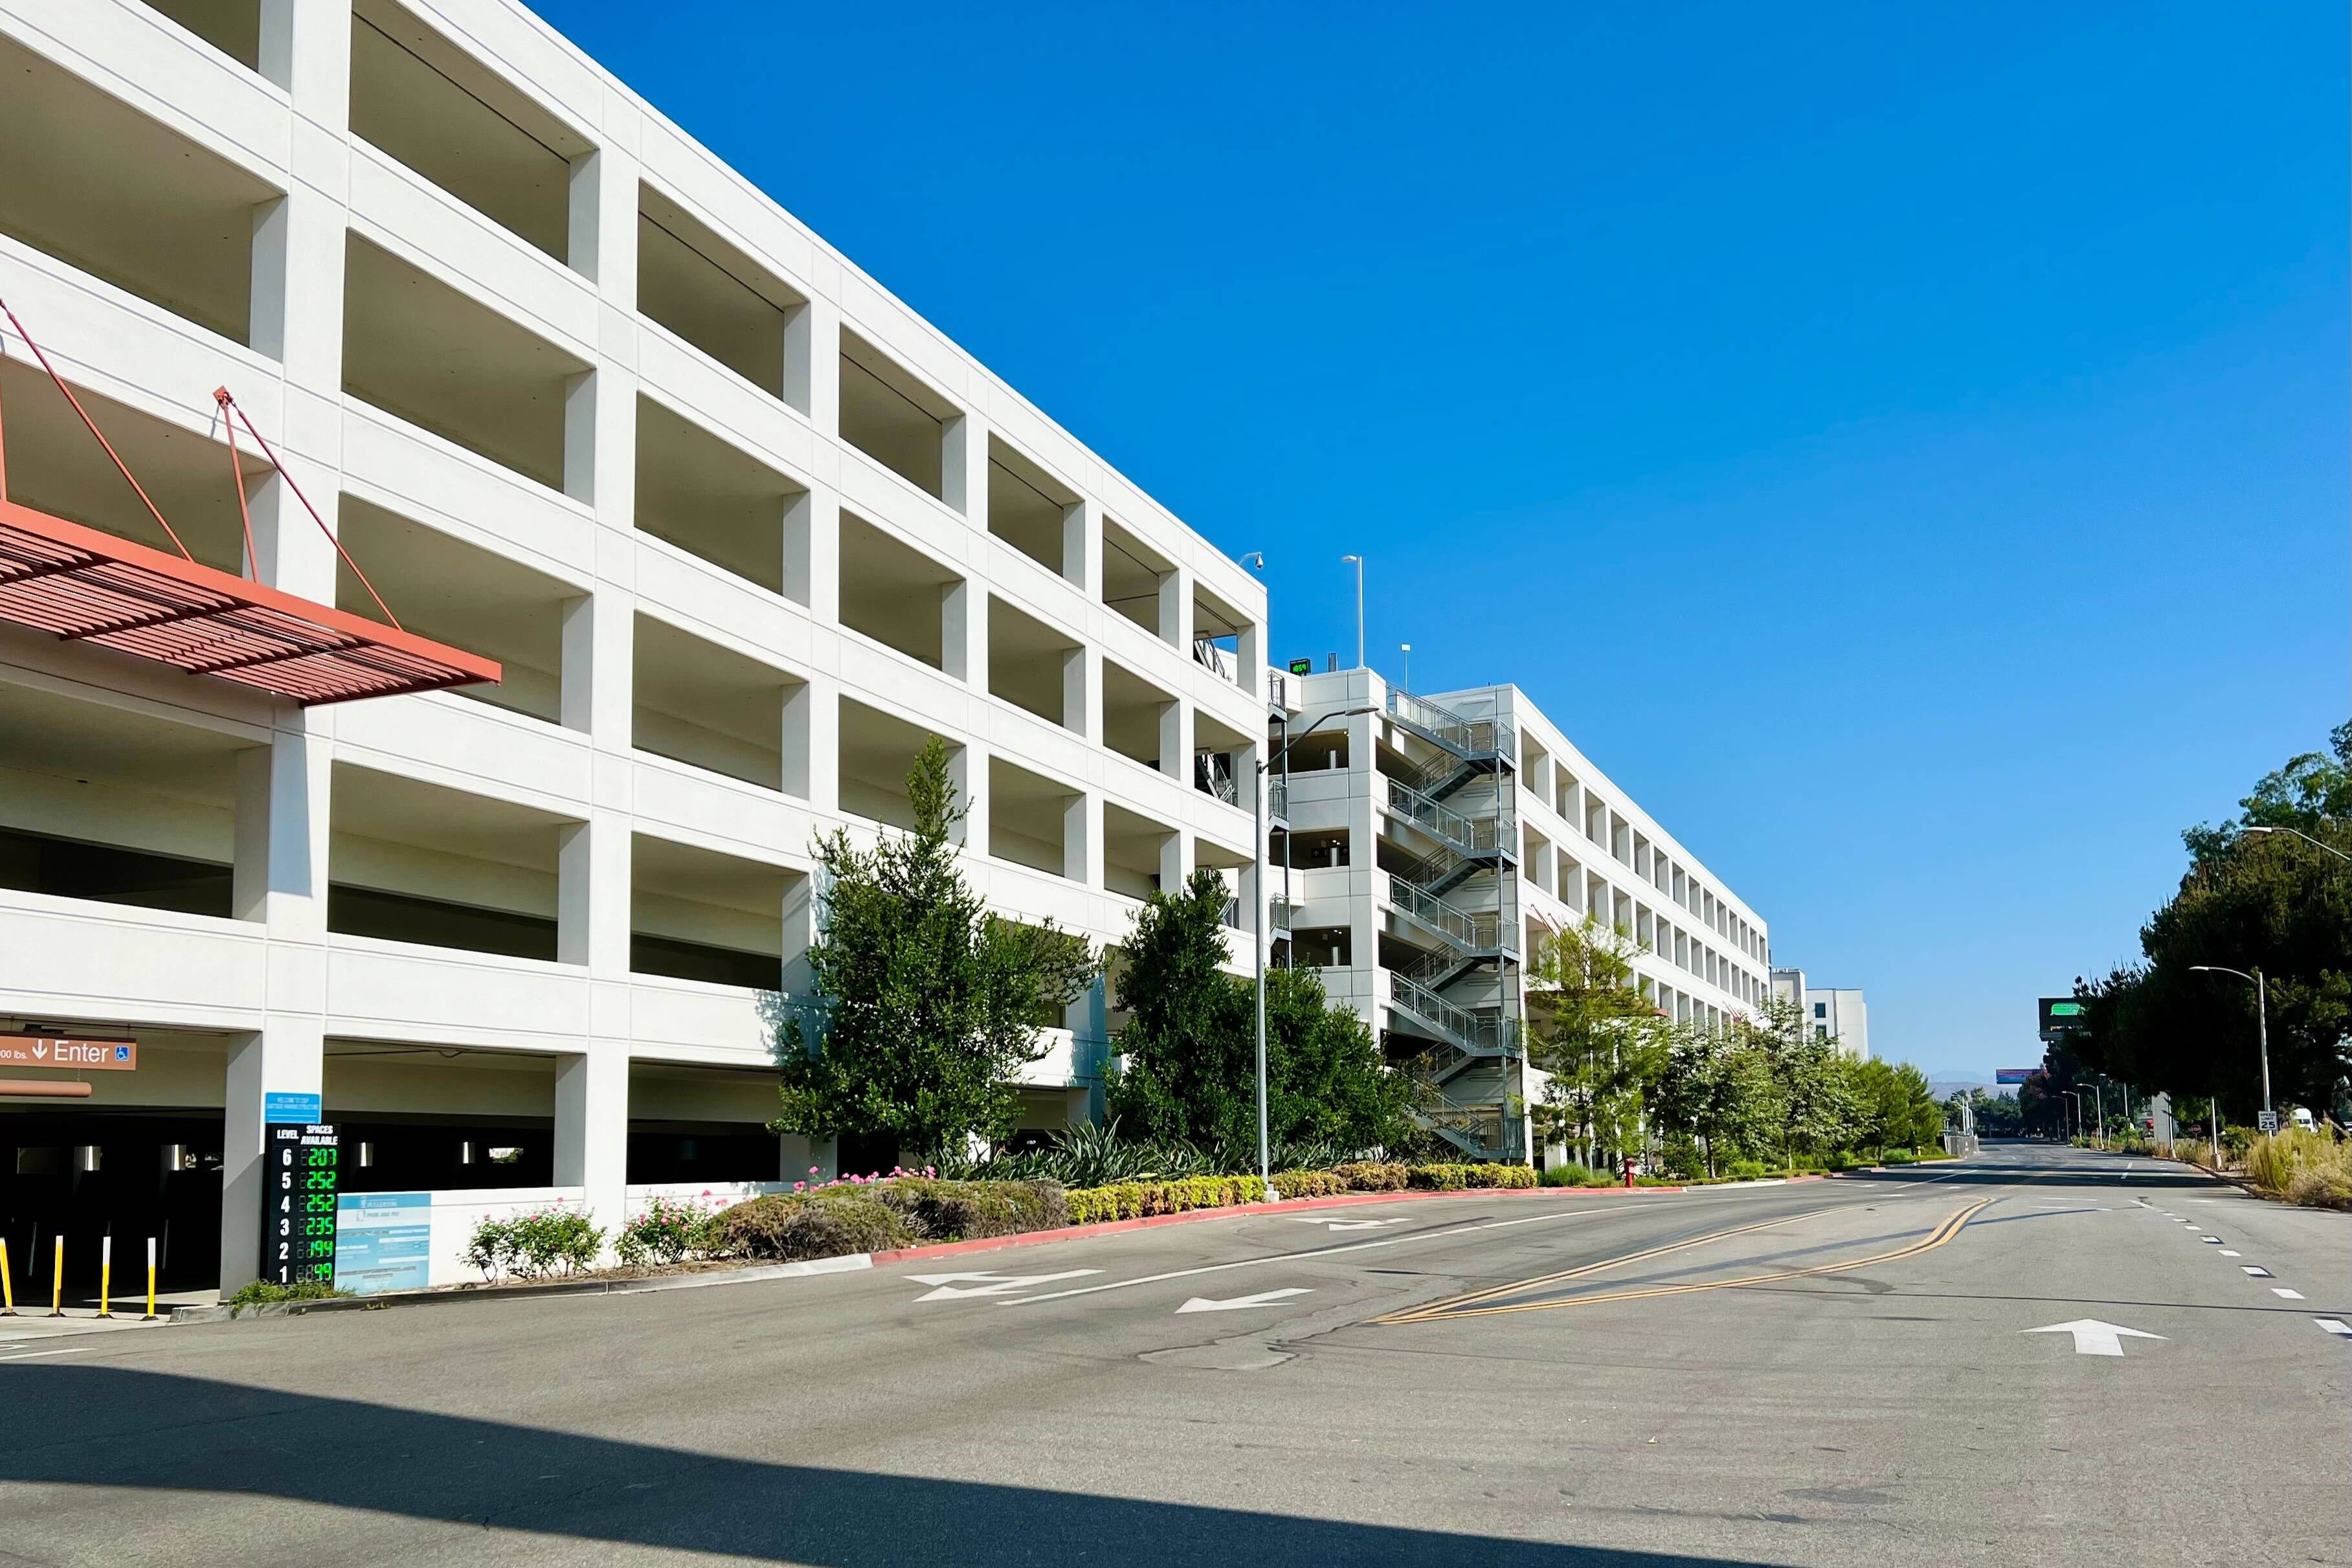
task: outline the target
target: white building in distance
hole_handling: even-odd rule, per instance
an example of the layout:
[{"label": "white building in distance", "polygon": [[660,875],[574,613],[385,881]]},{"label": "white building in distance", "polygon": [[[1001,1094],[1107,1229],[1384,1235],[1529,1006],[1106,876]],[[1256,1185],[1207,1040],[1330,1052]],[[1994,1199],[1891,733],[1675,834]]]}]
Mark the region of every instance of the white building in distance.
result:
[{"label": "white building in distance", "polygon": [[1633,962],[1639,991],[1675,1021],[1720,1022],[1752,1012],[1769,994],[1769,937],[1763,919],[1590,761],[1515,685],[1420,696],[1391,688],[1375,671],[1275,672],[1273,882],[1284,898],[1273,921],[1290,961],[1321,967],[1329,992],[1350,1002],[1379,1036],[1391,1061],[1424,1079],[1431,1125],[1466,1152],[1483,1159],[1528,1156],[1528,1105],[1541,1097],[1541,1077],[1526,1067],[1524,965],[1546,933],[1592,921],[1621,931],[1640,949]]},{"label": "white building in distance", "polygon": [[1784,968],[1771,971],[1772,994],[1799,1007],[1805,1026],[1816,1037],[1837,1040],[1844,1053],[1857,1061],[1871,1059],[1867,1009],[1863,990],[1809,987],[1803,970]]}]

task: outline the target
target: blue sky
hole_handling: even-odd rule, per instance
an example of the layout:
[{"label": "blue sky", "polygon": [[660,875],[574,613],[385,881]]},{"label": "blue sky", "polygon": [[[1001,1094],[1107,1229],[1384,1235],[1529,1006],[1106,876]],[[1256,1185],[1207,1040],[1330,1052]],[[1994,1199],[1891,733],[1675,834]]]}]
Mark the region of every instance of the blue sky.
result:
[{"label": "blue sky", "polygon": [[1776,958],[1868,993],[1877,1050],[1944,1071],[2035,1061],[2032,998],[2135,951],[2137,924],[2178,880],[2182,826],[2223,816],[2255,778],[2347,716],[2347,40],[2342,6],[1515,7],[694,5],[664,16],[608,0],[541,0],[551,21],[1223,548],[1266,552],[1277,658],[1351,647],[1350,551],[1365,552],[1373,662],[1410,640],[1420,689],[1515,680],[1770,923]]}]

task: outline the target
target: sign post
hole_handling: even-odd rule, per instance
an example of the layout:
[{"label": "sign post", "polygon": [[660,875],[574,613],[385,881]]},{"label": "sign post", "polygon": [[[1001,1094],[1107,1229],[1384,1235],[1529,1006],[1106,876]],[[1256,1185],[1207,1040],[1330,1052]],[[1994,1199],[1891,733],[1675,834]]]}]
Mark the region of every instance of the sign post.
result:
[{"label": "sign post", "polygon": [[340,1153],[338,1131],[331,1124],[314,1122],[268,1122],[264,1128],[264,1189],[258,1278],[281,1288],[313,1283],[331,1286],[334,1279]]}]

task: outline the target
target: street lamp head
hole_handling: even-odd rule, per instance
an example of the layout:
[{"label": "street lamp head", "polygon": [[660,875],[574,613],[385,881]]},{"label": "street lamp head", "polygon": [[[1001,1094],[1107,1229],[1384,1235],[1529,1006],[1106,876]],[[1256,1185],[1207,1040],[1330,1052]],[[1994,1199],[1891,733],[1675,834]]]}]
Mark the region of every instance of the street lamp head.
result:
[{"label": "street lamp head", "polygon": [[2270,835],[2277,830],[2268,826],[2249,826],[2240,828],[2241,837],[2258,837]]},{"label": "street lamp head", "polygon": [[1250,552],[1238,557],[1241,564],[1262,572],[1265,568],[1265,559],[1263,552]]}]

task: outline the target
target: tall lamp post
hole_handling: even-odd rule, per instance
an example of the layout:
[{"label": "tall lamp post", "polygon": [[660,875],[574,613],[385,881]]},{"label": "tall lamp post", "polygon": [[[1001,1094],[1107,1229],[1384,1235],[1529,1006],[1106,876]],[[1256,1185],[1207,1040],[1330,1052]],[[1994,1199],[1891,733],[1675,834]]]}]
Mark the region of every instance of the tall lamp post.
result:
[{"label": "tall lamp post", "polygon": [[2230,974],[2249,982],[2256,988],[2258,1010],[2258,1043],[2260,1054],[2262,1090],[2262,1107],[2264,1121],[2270,1124],[2264,1131],[2276,1131],[2276,1119],[2273,1105],[2271,1079],[2267,1056],[2266,984],[2260,967],[2256,966],[2250,972],[2221,966],[2199,964],[2189,966],[2191,972],[2208,972]]},{"label": "tall lamp post", "polygon": [[1267,1079],[1267,1047],[1265,1009],[1265,969],[1268,947],[1266,910],[1270,907],[1265,886],[1268,879],[1266,797],[1274,765],[1286,758],[1286,752],[1326,721],[1377,712],[1377,708],[1366,706],[1324,714],[1286,741],[1277,752],[1257,763],[1254,794],[1256,909],[1254,912],[1255,956],[1255,987],[1258,1146],[1261,1182],[1265,1201],[1275,1202],[1278,1195],[1271,1181]]},{"label": "tall lamp post", "polygon": [[1347,554],[1341,558],[1343,563],[1352,563],[1356,569],[1356,615],[1357,644],[1355,668],[1361,668],[1365,667],[1364,616],[1364,560],[1360,554]]},{"label": "tall lamp post", "polygon": [[2348,862],[2352,862],[2352,856],[2312,836],[2290,827],[2261,826],[2252,826],[2240,829],[2242,837],[2262,837],[2283,832]]}]

